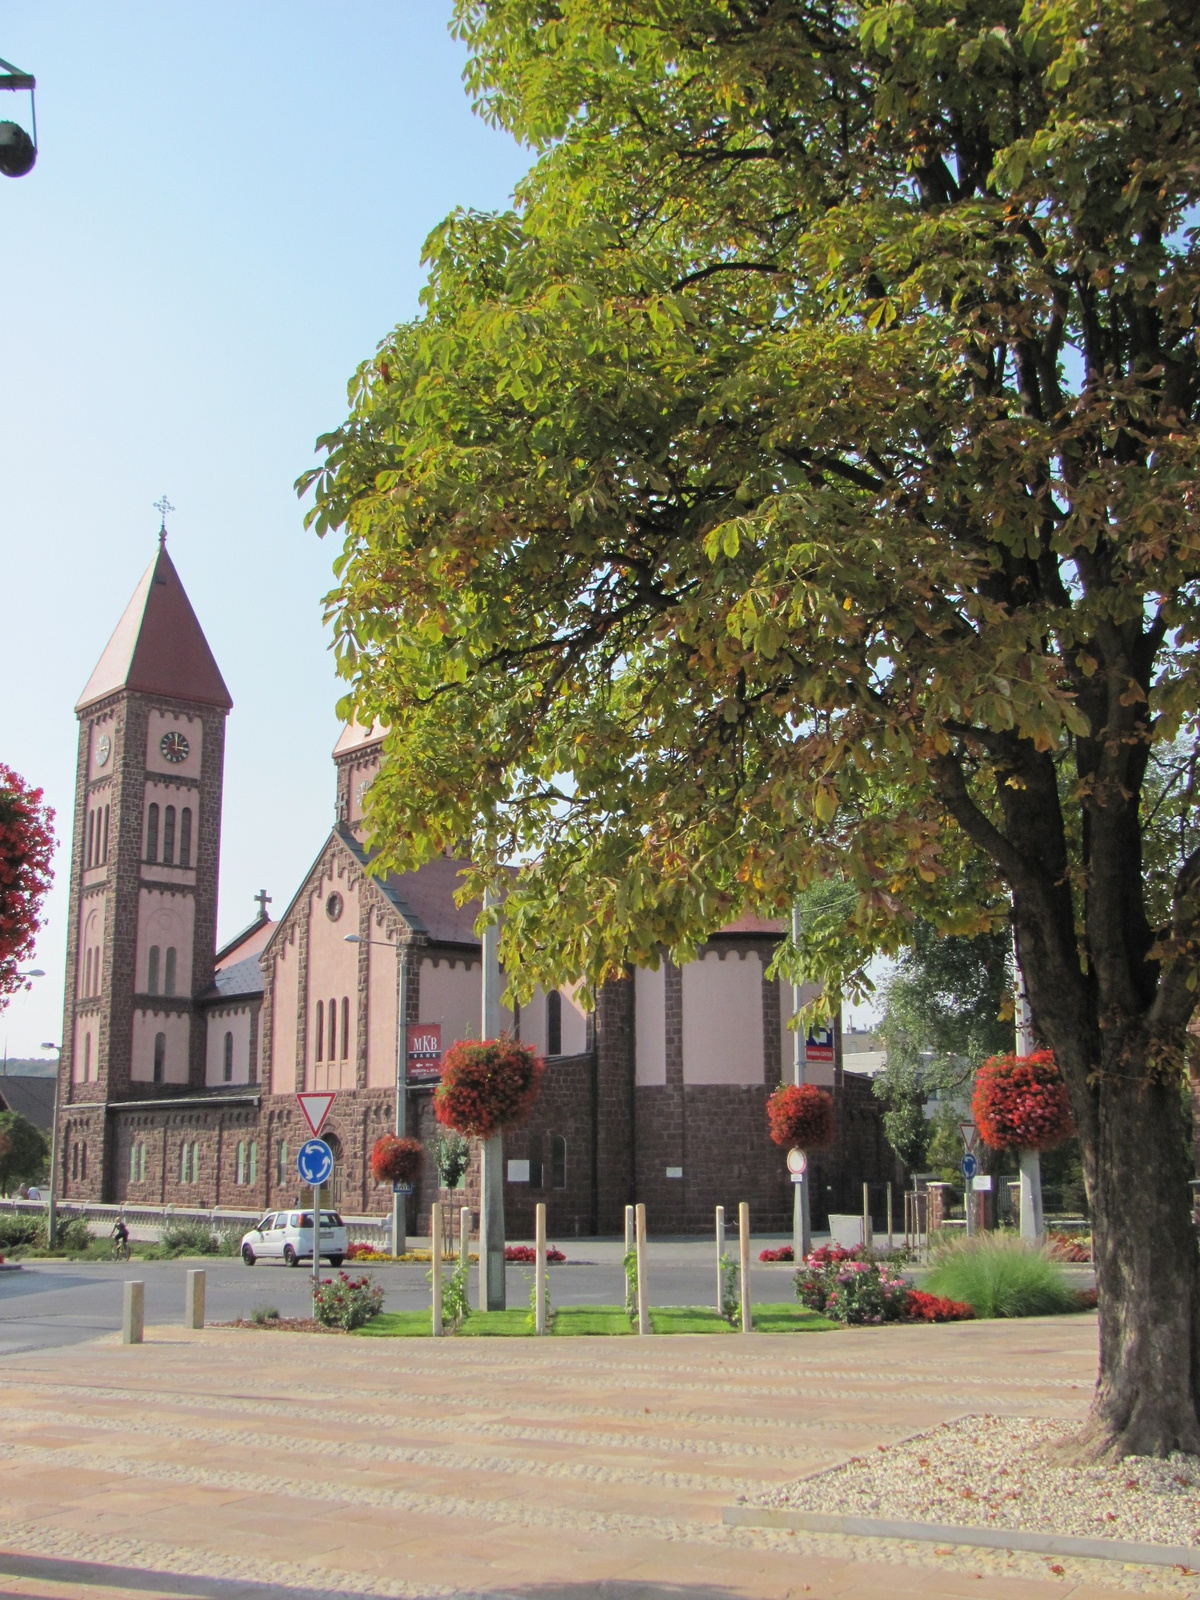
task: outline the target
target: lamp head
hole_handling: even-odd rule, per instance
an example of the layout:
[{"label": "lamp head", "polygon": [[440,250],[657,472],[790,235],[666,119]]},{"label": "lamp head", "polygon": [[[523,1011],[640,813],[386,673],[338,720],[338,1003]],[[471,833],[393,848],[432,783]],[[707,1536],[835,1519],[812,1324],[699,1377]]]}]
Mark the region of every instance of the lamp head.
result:
[{"label": "lamp head", "polygon": [[13,178],[25,175],[34,167],[37,152],[33,141],[28,133],[19,124],[9,121],[0,121],[0,173]]}]

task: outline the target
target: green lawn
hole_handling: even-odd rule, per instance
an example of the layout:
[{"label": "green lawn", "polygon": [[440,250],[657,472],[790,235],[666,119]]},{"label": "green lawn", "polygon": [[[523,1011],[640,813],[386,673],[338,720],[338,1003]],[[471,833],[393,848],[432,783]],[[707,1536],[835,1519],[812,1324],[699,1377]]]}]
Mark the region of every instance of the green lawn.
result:
[{"label": "green lawn", "polygon": [[[627,1335],[633,1331],[623,1309],[616,1306],[583,1306],[561,1308],[554,1312],[551,1332],[556,1336]],[[652,1307],[651,1324],[654,1334],[721,1334],[736,1331],[713,1309],[700,1307]],[[754,1309],[755,1330],[763,1333],[818,1332],[839,1328],[837,1323],[794,1303],[756,1305]],[[498,1312],[472,1312],[458,1331],[457,1337],[529,1337],[528,1311],[516,1308]],[[367,1337],[427,1337],[432,1334],[429,1310],[383,1313],[354,1333]]]},{"label": "green lawn", "polygon": [[611,1306],[582,1306],[561,1308],[554,1313],[552,1334],[563,1336],[584,1335],[628,1335],[632,1332],[629,1320],[622,1308]]}]

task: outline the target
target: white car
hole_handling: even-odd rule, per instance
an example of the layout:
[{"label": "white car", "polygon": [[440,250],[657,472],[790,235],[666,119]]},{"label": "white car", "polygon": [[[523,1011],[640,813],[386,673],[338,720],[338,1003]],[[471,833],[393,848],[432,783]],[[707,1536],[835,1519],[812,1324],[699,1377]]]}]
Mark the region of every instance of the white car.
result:
[{"label": "white car", "polygon": [[[306,1258],[311,1262],[313,1249],[312,1211],[278,1211],[266,1216],[241,1239],[241,1255],[245,1265],[252,1266],[259,1260],[280,1260],[293,1268]],[[335,1269],[341,1266],[348,1249],[347,1229],[341,1217],[336,1212],[321,1210],[320,1253]]]}]

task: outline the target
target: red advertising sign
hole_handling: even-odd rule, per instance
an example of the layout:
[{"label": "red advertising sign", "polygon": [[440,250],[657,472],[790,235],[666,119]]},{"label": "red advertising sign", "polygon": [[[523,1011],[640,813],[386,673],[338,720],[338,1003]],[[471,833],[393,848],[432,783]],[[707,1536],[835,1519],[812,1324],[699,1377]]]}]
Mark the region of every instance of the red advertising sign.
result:
[{"label": "red advertising sign", "polygon": [[407,1080],[411,1085],[435,1084],[441,1081],[442,1055],[441,1023],[429,1024],[408,1024],[407,1033]]},{"label": "red advertising sign", "polygon": [[805,1055],[806,1061],[812,1063],[833,1063],[834,1059],[833,1034],[831,1025],[816,1025],[809,1028],[806,1042]]}]

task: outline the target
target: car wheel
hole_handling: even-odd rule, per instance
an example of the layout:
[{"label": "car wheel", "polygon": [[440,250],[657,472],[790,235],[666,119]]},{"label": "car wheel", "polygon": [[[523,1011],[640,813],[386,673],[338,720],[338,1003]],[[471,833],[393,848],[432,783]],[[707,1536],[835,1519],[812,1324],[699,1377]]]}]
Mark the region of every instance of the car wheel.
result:
[{"label": "car wheel", "polygon": [[333,1254],[328,1257],[332,1268],[340,1268],[343,1263],[343,1256],[339,1254]]},{"label": "car wheel", "polygon": [[256,1257],[252,1248],[248,1245],[243,1245],[241,1253],[244,1264],[248,1266],[253,1266],[256,1262]]},{"label": "car wheel", "polygon": [[288,1244],[284,1246],[283,1257],[285,1264],[290,1267],[296,1267],[299,1263],[297,1255],[292,1245]]}]

